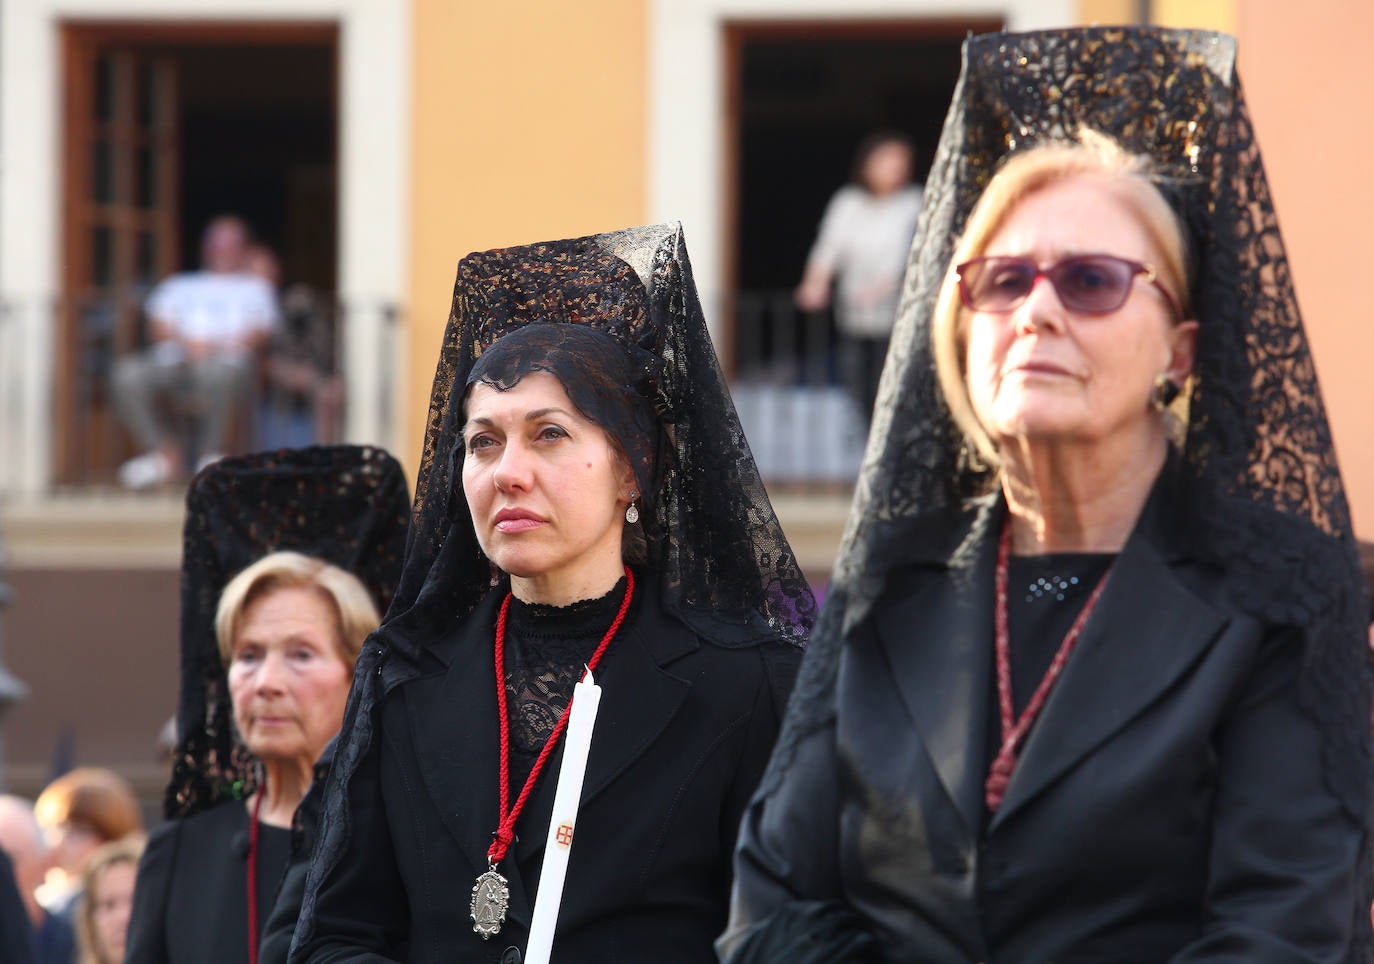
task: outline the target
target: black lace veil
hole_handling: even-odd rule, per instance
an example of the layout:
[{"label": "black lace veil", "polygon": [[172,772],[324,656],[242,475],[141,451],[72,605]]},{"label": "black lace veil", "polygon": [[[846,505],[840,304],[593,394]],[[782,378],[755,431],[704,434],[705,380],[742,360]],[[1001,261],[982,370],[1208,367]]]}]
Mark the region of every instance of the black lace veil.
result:
[{"label": "black lace veil", "polygon": [[215,636],[214,617],[223,586],[239,571],[272,551],[293,550],[321,558],[359,576],[370,591],[381,612],[386,612],[399,574],[410,500],[401,466],[379,448],[340,445],[305,448],[221,459],[198,474],[189,488],[184,529],[181,589],[181,686],[177,720],[178,741],[163,809],[168,819],[189,816],[229,798],[244,799],[256,789],[256,761],[238,739],[233,722],[226,677]]},{"label": "black lace veil", "polygon": [[965,44],[963,68],[933,164],[861,473],[827,603],[814,635],[764,787],[784,772],[800,739],[826,719],[843,632],[866,615],[889,567],[903,555],[913,517],[988,490],[993,481],[968,455],[940,392],[931,342],[933,308],[969,211],[1002,160],[1048,139],[1067,139],[1084,126],[1108,134],[1130,151],[1151,156],[1165,181],[1160,187],[1181,214],[1194,244],[1199,277],[1190,298],[1201,327],[1181,460],[1196,544],[1227,573],[1234,598],[1243,611],[1304,630],[1303,703],[1324,728],[1327,780],[1348,811],[1364,820],[1369,800],[1368,671],[1364,651],[1364,605],[1345,495],[1262,161],[1235,69],[1236,43],[1224,34],[1148,28],[1088,28],[971,37]]},{"label": "black lace veil", "polygon": [[[717,646],[740,647],[775,638],[804,646],[814,617],[815,601],[777,520],[742,429],[706,326],[680,226],[666,223],[568,240],[474,253],[459,263],[452,307],[435,375],[405,561],[396,600],[380,630],[364,645],[329,786],[320,840],[297,931],[298,941],[311,931],[316,884],[341,856],[349,835],[343,789],[371,741],[374,709],[383,692],[424,668],[427,649],[501,581],[480,550],[461,490],[463,395],[483,354],[501,337],[531,325],[585,325],[623,345],[613,390],[638,394],[655,417],[650,474],[634,452],[629,452],[645,496],[640,514],[648,535],[648,569],[664,609]],[[560,367],[558,340],[534,334],[522,342],[514,373]],[[509,382],[508,364],[490,362],[476,376]]]}]

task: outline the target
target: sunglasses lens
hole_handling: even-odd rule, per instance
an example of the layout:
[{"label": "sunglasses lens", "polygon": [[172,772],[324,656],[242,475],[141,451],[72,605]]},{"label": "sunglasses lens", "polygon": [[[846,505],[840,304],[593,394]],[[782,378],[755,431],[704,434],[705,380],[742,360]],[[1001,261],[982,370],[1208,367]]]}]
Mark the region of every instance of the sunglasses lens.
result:
[{"label": "sunglasses lens", "polygon": [[1134,272],[1132,264],[1114,258],[1101,257],[1066,258],[1047,272],[1062,302],[1072,310],[1088,313],[1105,313],[1113,311],[1121,306],[1129,292]]},{"label": "sunglasses lens", "polygon": [[1012,258],[988,258],[968,264],[961,274],[961,283],[965,304],[974,310],[996,312],[1010,310],[1020,303],[1032,290],[1036,277],[1036,266],[1028,261]]}]

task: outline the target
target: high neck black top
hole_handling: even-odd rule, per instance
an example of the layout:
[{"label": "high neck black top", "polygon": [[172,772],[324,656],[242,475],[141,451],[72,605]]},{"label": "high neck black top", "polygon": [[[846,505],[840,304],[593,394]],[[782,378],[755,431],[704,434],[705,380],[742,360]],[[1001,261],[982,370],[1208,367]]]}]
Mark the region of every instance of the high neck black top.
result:
[{"label": "high neck black top", "polygon": [[[1050,666],[1063,640],[1103,575],[1116,558],[1115,554],[1087,553],[1054,553],[1028,556],[1011,556],[1008,565],[1007,609],[1013,714],[1019,718]],[[1002,738],[995,654],[992,658],[991,691],[985,767],[990,767],[1000,747]]]},{"label": "high neck black top", "polygon": [[573,690],[619,610],[627,584],[623,577],[607,594],[596,599],[582,600],[566,606],[526,603],[512,597],[508,614],[505,647],[505,677],[511,742],[510,779],[512,799],[518,794],[534,763],[572,697]]}]

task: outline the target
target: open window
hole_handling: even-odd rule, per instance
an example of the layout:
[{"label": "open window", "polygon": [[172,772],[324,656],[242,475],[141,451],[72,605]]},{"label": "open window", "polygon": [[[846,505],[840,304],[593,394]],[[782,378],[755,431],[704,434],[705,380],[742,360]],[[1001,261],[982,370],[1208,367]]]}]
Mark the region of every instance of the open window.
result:
[{"label": "open window", "polygon": [[838,382],[836,330],[829,312],[806,314],[794,308],[792,297],[827,201],[848,178],[855,149],[866,135],[883,129],[904,133],[917,146],[916,180],[924,180],[959,73],[961,40],[969,33],[1001,29],[998,20],[915,20],[892,21],[734,22],[725,30],[729,133],[727,143],[727,279],[726,342],[738,405],[761,468],[772,483],[845,484],[855,475],[865,436],[864,420]]},{"label": "open window", "polygon": [[110,411],[109,378],[114,358],[139,347],[145,336],[142,304],[152,285],[173,272],[196,268],[201,230],[218,213],[237,213],[279,257],[285,280],[307,284],[332,306],[337,258],[337,28],[329,24],[80,24],[63,28],[63,238],[55,386],[55,478],[60,485],[105,484],[133,449]]}]

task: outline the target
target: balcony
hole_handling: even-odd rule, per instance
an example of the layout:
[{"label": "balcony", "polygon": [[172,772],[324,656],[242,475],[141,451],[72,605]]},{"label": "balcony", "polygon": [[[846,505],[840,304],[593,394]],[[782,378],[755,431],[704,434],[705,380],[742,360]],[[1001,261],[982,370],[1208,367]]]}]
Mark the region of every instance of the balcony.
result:
[{"label": "balcony", "polygon": [[[118,295],[100,294],[65,303],[11,300],[0,302],[0,489],[0,499],[10,502],[72,501],[117,492],[116,471],[121,462],[137,452],[112,412],[110,379],[115,359],[142,342],[141,292],[129,291]],[[316,327],[325,331],[327,369],[339,375],[346,386],[343,408],[332,420],[312,411],[283,382],[270,380],[262,367],[250,393],[233,416],[232,448],[239,451],[357,438],[390,447],[395,445],[395,391],[401,332],[400,310],[394,303],[319,302]],[[296,324],[288,312],[286,326]]]},{"label": "balcony", "polygon": [[[172,486],[145,493],[124,492],[115,482],[116,466],[135,451],[109,409],[109,377],[120,347],[137,342],[138,299],[132,295],[120,303],[93,298],[74,306],[9,301],[0,308],[0,513],[17,567],[178,567],[183,490]],[[826,316],[798,314],[785,291],[743,293],[734,301],[734,396],[745,431],[784,526],[809,576],[823,582],[832,564],[862,454],[865,427],[854,402],[837,383],[835,337]],[[346,438],[368,438],[394,448],[397,365],[402,328],[396,305],[333,305],[340,330],[355,342],[338,357],[367,359],[360,378],[347,369]],[[244,451],[274,443],[261,418],[266,401],[260,393],[240,416],[236,439]]]}]

